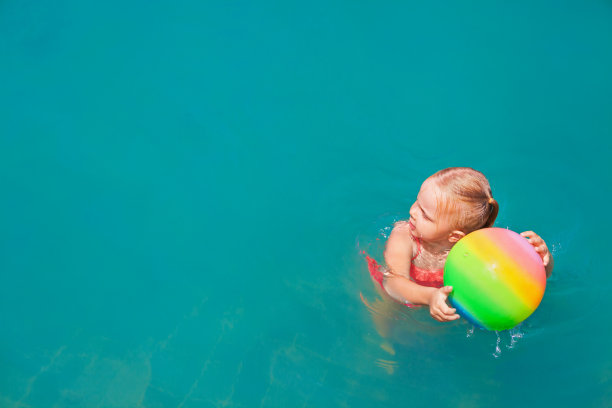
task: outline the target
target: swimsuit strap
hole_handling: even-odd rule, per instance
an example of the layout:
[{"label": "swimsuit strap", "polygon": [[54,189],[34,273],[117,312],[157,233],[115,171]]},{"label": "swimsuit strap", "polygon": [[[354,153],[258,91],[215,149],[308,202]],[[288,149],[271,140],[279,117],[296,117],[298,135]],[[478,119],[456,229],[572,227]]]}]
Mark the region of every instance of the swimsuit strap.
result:
[{"label": "swimsuit strap", "polygon": [[417,245],[417,252],[415,256],[411,258],[411,262],[415,260],[420,254],[421,252],[421,248],[420,239],[416,237],[415,238]]},{"label": "swimsuit strap", "polygon": [[429,270],[419,267],[414,264],[414,260],[419,256],[422,250],[422,246],[419,239],[415,238],[417,245],[417,252],[415,256],[411,259],[410,272],[410,278],[416,283],[423,286],[434,287],[439,288],[443,286],[443,275],[444,271],[443,269],[435,270]]}]

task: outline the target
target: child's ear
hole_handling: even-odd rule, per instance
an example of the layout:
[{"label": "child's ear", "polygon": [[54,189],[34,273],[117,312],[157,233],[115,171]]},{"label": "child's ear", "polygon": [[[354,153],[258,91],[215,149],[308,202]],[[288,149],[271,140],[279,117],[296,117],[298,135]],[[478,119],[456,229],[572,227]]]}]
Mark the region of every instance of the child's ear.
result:
[{"label": "child's ear", "polygon": [[457,230],[453,230],[449,235],[449,239],[448,237],[449,242],[453,243],[454,244],[466,235],[464,232]]}]

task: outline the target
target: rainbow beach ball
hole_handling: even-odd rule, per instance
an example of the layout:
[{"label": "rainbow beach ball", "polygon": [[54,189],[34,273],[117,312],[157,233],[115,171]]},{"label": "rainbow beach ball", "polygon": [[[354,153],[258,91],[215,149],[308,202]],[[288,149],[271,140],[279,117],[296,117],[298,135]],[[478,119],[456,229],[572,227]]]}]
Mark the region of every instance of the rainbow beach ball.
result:
[{"label": "rainbow beach ball", "polygon": [[449,252],[444,268],[444,285],[454,286],[448,298],[451,304],[457,309],[458,313],[477,326],[490,330],[506,330],[514,327],[533,313],[543,299],[546,283],[546,274],[541,258],[527,239],[512,231],[500,228],[485,228],[473,232],[460,239]]}]

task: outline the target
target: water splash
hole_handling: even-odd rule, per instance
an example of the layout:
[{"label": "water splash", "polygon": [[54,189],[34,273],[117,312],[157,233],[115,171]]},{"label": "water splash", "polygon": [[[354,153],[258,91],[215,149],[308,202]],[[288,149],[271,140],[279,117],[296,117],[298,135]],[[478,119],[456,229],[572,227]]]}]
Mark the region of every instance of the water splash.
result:
[{"label": "water splash", "polygon": [[505,346],[509,349],[513,349],[517,343],[519,339],[521,339],[524,335],[525,334],[521,331],[521,327],[520,325],[512,329],[508,330],[508,332],[510,336],[510,344],[509,344]]},{"label": "water splash", "polygon": [[386,226],[379,230],[379,234],[382,238],[387,239],[389,236],[393,228],[392,226]]},{"label": "water splash", "polygon": [[[523,338],[525,334],[522,328],[522,324],[520,324],[510,330],[488,332],[484,329],[479,329],[487,335],[491,335],[495,333],[494,351],[490,354],[496,359],[501,357],[504,350],[511,350],[515,348],[519,342],[519,340]],[[466,338],[473,338],[475,333],[476,325],[469,325],[466,331]]]},{"label": "water splash", "polygon": [[502,354],[504,339],[507,338],[507,344],[505,344],[505,349],[510,350],[514,349],[518,343],[518,341],[524,337],[524,333],[521,328],[521,325],[519,325],[514,328],[508,330],[502,331],[495,331],[496,339],[494,352],[492,354],[495,359],[500,358]]},{"label": "water splash", "polygon": [[495,350],[492,355],[493,355],[494,358],[498,359],[501,355],[501,347],[500,349],[501,337],[499,331],[495,331],[496,336],[497,338],[496,343]]}]

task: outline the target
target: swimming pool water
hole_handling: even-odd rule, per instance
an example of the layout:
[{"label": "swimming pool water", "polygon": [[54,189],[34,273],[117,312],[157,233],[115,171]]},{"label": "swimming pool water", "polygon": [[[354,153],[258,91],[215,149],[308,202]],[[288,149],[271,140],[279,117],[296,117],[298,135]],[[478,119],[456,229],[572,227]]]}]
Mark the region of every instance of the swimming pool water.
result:
[{"label": "swimming pool water", "polygon": [[[606,211],[611,198],[612,72],[612,8],[607,1],[557,2],[352,2],[135,2],[7,1],[0,4],[0,167],[2,195],[0,202],[0,407],[298,407],[447,406],[470,407],[555,406],[612,407],[612,328],[607,239],[611,224]],[[519,329],[498,334],[471,329],[464,321],[443,325],[431,320],[424,310],[400,310],[386,316],[394,326],[389,339],[381,338],[361,297],[374,306],[377,298],[361,250],[381,261],[385,237],[394,221],[405,217],[423,179],[440,168],[464,164],[485,172],[501,207],[496,226],[539,232],[553,250],[556,265],[541,306]]]}]

